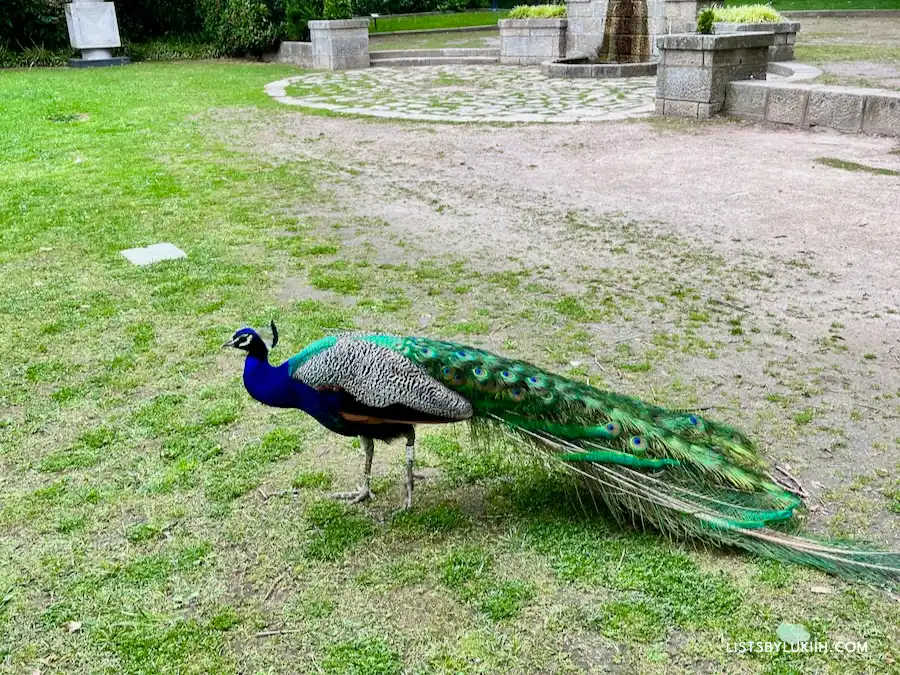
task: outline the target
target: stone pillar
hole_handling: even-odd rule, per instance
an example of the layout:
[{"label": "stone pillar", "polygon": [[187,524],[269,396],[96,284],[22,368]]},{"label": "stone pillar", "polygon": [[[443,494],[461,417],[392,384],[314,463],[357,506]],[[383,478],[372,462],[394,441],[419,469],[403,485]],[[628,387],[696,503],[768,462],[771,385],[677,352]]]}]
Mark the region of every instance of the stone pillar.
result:
[{"label": "stone pillar", "polygon": [[81,50],[82,58],[69,60],[72,67],[90,67],[129,64],[127,57],[113,57],[111,49],[121,45],[114,3],[97,0],[76,0],[65,5],[65,14],[71,47]]},{"label": "stone pillar", "polygon": [[746,32],[721,35],[680,34],[663,36],[658,39],[660,58],[657,73],[656,111],[658,115],[698,118],[708,118],[720,112],[724,106],[727,84],[734,81],[751,79],[766,80],[768,49],[774,40],[774,33]]},{"label": "stone pillar", "polygon": [[312,45],[313,66],[318,69],[333,70],[368,68],[370,63],[369,51],[368,18],[356,18],[347,20],[317,20],[308,22]]}]

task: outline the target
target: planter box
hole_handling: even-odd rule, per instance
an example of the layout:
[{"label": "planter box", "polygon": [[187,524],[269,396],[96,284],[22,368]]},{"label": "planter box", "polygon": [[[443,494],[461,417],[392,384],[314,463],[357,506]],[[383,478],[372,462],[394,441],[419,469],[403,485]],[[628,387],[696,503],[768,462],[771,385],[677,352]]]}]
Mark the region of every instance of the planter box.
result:
[{"label": "planter box", "polygon": [[514,65],[535,65],[545,61],[558,59],[565,56],[566,44],[566,30],[568,23],[566,19],[505,19],[499,21],[501,48],[500,60],[501,64]]},{"label": "planter box", "polygon": [[312,21],[308,23],[312,46],[313,68],[329,70],[338,70],[368,68],[370,60],[369,53],[368,18],[357,18],[348,20]]},{"label": "planter box", "polygon": [[771,32],[742,32],[723,35],[677,34],[660,37],[657,42],[660,52],[657,79],[656,112],[660,115],[699,118],[709,118],[722,110],[725,101],[727,84],[734,81],[751,79],[765,80],[768,58],[768,48],[773,44],[774,36]]},{"label": "planter box", "polygon": [[713,31],[717,34],[740,32],[774,32],[774,42],[769,48],[769,61],[794,61],[794,47],[796,40],[796,36],[800,29],[800,23],[796,22],[768,23],[737,23],[715,22]]}]

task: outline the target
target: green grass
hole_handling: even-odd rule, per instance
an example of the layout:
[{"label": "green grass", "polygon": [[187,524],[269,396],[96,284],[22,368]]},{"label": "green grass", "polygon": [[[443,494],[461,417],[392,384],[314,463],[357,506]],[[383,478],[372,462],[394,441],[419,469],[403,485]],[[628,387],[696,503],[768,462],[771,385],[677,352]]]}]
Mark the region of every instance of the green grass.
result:
[{"label": "green grass", "polygon": [[565,5],[522,5],[514,7],[509,13],[508,17],[511,19],[540,19],[565,18],[566,14],[566,9]]},{"label": "green grass", "polygon": [[757,4],[743,5],[729,7],[713,7],[714,20],[722,22],[749,23],[774,23],[786,20],[770,5]]},{"label": "green grass", "polygon": [[[625,672],[878,672],[887,659],[900,660],[899,607],[866,587],[848,586],[807,570],[689,547],[620,527],[602,515],[575,485],[503,447],[475,448],[461,429],[422,429],[417,461],[430,476],[417,484],[414,511],[394,514],[402,499],[403,449],[378,447],[374,503],[352,507],[325,499],[325,490],[353,488],[362,464],[359,449],[300,414],[258,406],[242,390],[240,356],[219,349],[236,327],[278,321],[283,334],[276,358],[329,332],[374,324],[394,332],[426,331],[438,337],[462,334],[585,378],[687,405],[698,405],[696,389],[678,380],[681,365],[707,358],[724,343],[751,338],[756,319],[745,318],[746,334],[734,335],[733,311],[706,302],[710,283],[717,293],[760,282],[754,271],[637,223],[566,216],[571,244],[598,251],[590,270],[567,269],[564,286],[534,264],[501,268],[479,252],[426,254],[410,245],[410,258],[397,260],[386,221],[356,216],[330,188],[339,173],[329,159],[261,160],[254,129],[303,122],[263,94],[263,85],[297,71],[291,67],[245,63],[143,64],[121,69],[15,71],[3,74],[0,125],[0,308],[7,340],[0,400],[0,530],[0,661],[4,672],[236,673],[240,672],[425,673],[583,672],[613,662]],[[848,660],[832,653],[727,655],[722,641],[773,639],[781,622],[802,623],[815,638],[868,640],[868,654]],[[783,396],[763,404],[790,423],[769,425],[776,440],[790,440],[825,423],[827,410],[801,393],[813,384],[778,362],[768,366]],[[121,249],[167,240],[187,251],[188,259],[139,268],[127,264]],[[603,344],[590,331],[615,324],[628,344]],[[898,488],[891,477],[872,493],[896,510]],[[834,589],[828,596],[804,592],[823,583]],[[620,259],[628,274],[604,267]],[[657,372],[670,384],[653,389]]]},{"label": "green grass", "polygon": [[425,30],[496,25],[499,20],[506,17],[507,11],[467,11],[437,14],[426,14],[406,16],[385,16],[377,19],[377,27],[375,20],[370,21],[369,33],[394,32],[413,30]]},{"label": "green grass", "polygon": [[[880,168],[849,161],[828,157],[820,157],[815,160],[818,164],[847,171],[869,173],[874,175],[891,176],[900,176],[900,172],[890,169]],[[866,354],[864,358],[875,358],[875,356]]]},{"label": "green grass", "polygon": [[900,64],[900,48],[875,45],[811,45],[797,44],[795,48],[795,55],[797,60],[805,63],[822,64],[833,62],[849,62],[868,61],[877,63]]},{"label": "green grass", "polygon": [[473,33],[448,33],[426,34],[414,34],[387,36],[379,36],[373,35],[370,39],[370,51],[410,49],[474,48],[485,48],[496,47],[499,43],[499,31],[481,31]]},{"label": "green grass", "polygon": [[[773,0],[772,4],[777,10],[784,11],[817,10],[833,10],[900,9],[897,0]],[[726,0],[724,4],[730,6],[757,4],[758,0]]]}]

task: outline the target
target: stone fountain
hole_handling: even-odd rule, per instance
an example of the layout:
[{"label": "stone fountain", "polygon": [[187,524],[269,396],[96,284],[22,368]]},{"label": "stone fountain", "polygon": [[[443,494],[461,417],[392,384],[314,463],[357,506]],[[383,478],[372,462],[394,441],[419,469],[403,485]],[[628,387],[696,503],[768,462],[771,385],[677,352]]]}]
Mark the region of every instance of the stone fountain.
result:
[{"label": "stone fountain", "polygon": [[654,75],[659,54],[656,38],[661,35],[695,30],[697,11],[712,4],[713,0],[567,0],[566,58],[541,64],[546,75],[561,77],[617,77]]}]

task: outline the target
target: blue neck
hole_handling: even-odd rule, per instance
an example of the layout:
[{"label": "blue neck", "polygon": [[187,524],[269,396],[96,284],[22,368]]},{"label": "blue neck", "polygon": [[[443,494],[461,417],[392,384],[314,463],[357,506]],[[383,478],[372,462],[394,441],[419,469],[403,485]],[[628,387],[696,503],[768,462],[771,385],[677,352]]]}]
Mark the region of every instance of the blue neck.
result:
[{"label": "blue neck", "polygon": [[314,416],[328,412],[328,397],[309,386],[290,377],[288,361],[276,367],[269,364],[265,356],[259,357],[251,354],[246,357],[243,375],[243,380],[248,393],[256,400],[268,406],[283,408],[298,408]]}]

